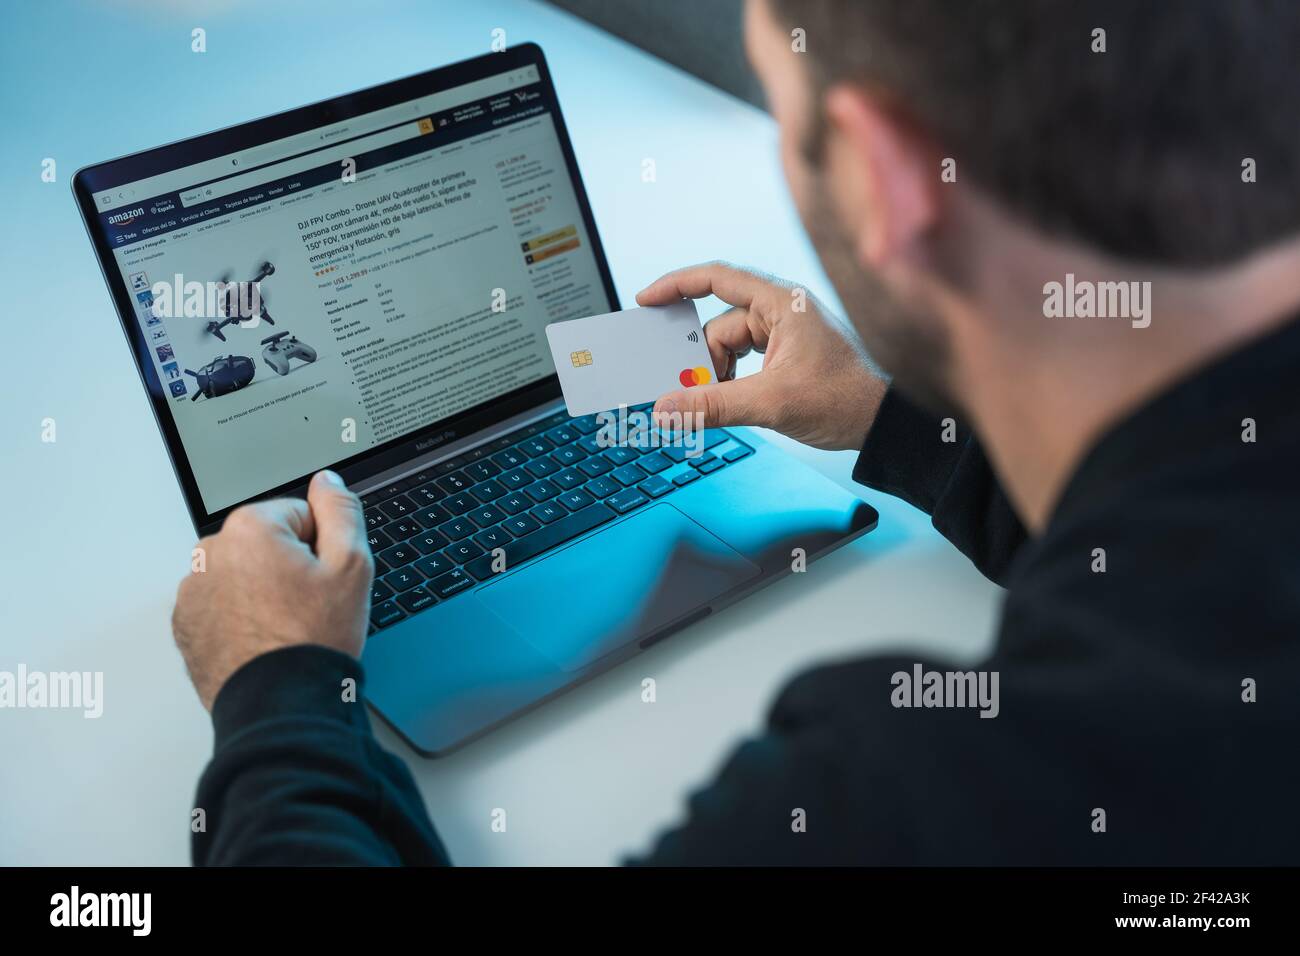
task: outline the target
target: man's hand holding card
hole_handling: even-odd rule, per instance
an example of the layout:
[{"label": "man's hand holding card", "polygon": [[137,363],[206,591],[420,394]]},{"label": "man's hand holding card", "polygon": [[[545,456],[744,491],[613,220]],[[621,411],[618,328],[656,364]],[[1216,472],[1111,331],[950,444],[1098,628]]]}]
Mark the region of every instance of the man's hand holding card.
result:
[{"label": "man's hand holding card", "polygon": [[621,311],[547,325],[546,331],[569,414],[576,417],[616,408],[652,402],[668,391],[712,383],[715,373],[693,301],[679,299],[670,304]]},{"label": "man's hand holding card", "polygon": [[[855,335],[826,315],[816,299],[789,283],[720,263],[709,263],[668,273],[640,292],[636,299],[643,308],[555,324],[546,328],[570,414],[578,415],[656,400],[655,415],[703,416],[703,426],[752,425],[771,428],[808,445],[831,449],[860,449],[888,384],[872,370]],[[733,308],[708,322],[701,334],[692,300],[713,294]],[[753,351],[763,352],[763,371],[735,380],[736,361]],[[603,359],[606,375],[589,375]]]}]

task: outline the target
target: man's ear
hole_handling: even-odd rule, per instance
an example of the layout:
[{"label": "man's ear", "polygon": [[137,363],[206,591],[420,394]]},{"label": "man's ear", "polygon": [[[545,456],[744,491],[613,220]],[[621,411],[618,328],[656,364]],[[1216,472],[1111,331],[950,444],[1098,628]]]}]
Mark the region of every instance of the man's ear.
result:
[{"label": "man's ear", "polygon": [[827,122],[826,168],[828,184],[848,233],[853,239],[862,264],[877,270],[902,255],[937,222],[940,208],[940,164],[933,145],[884,101],[857,85],[840,84],[830,88],[824,97]]}]

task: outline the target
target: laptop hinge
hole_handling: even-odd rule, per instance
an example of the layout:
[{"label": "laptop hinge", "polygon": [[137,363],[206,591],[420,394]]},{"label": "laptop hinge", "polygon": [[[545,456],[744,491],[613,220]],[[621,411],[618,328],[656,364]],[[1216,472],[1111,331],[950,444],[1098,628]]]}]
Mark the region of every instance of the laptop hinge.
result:
[{"label": "laptop hinge", "polygon": [[359,495],[363,495],[448,460],[474,448],[554,414],[564,409],[564,401],[556,399],[507,419],[495,425],[438,448],[430,453],[418,456],[404,463],[349,486]]}]

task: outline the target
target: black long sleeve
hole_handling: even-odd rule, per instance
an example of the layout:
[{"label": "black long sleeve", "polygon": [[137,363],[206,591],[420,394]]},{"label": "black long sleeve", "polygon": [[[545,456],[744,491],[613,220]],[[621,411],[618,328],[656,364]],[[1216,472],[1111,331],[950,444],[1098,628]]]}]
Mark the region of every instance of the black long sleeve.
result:
[{"label": "black long sleeve", "polygon": [[[278,650],[255,659],[236,672],[218,694],[212,713],[215,735],[214,755],[199,784],[196,807],[203,810],[207,830],[193,833],[192,850],[196,865],[333,865],[446,864],[448,859],[405,764],[381,748],[373,737],[365,709],[361,668],[356,659],[322,646],[309,645]],[[352,703],[345,699],[344,682],[357,681]]]},{"label": "black long sleeve", "polygon": [[902,499],[931,516],[934,527],[974,563],[983,574],[999,584],[1004,583],[1010,566],[1026,539],[1026,530],[1010,505],[973,433],[952,415],[952,429],[945,428],[945,417],[925,412],[892,387],[885,395],[853,473],[855,482]]}]

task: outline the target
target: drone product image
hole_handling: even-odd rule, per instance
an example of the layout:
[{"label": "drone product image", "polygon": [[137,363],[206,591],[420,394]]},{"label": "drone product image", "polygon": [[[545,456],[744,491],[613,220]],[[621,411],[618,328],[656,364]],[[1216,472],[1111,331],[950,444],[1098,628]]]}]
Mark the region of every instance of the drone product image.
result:
[{"label": "drone product image", "polygon": [[280,375],[287,375],[290,370],[290,358],[300,358],[305,363],[314,363],[318,357],[316,351],[293,336],[287,330],[263,339],[262,344],[266,346],[263,352],[264,362]]},{"label": "drone product image", "polygon": [[237,355],[217,356],[217,357],[196,372],[187,368],[183,371],[196,379],[196,391],[190,401],[196,401],[202,396],[210,399],[236,391],[245,387],[254,379],[255,365],[251,358]]},{"label": "drone product image", "polygon": [[[239,293],[248,285],[256,289],[262,280],[274,274],[275,266],[268,261],[262,264],[253,278],[247,283],[230,283],[225,286],[221,300],[221,321],[212,320],[207,323],[206,330],[224,342],[226,338],[222,330],[225,326],[247,320],[253,316],[240,316],[238,307],[240,300]],[[275,324],[258,295],[259,318],[271,325]]]}]

